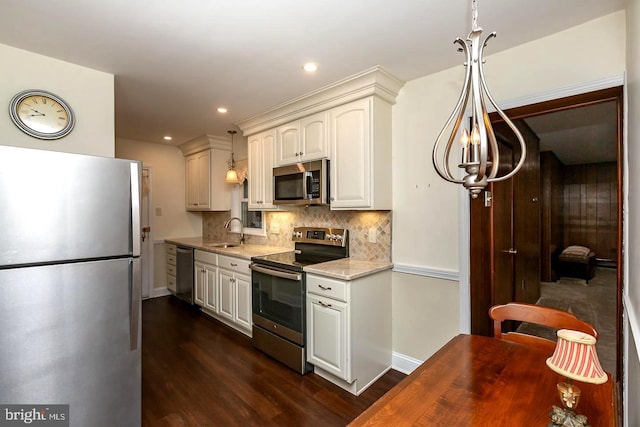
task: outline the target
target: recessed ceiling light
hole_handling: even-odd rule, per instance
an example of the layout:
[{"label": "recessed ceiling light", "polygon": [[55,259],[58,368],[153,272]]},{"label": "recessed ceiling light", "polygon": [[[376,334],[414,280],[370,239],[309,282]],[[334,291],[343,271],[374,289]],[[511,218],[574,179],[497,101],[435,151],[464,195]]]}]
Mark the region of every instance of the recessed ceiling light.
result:
[{"label": "recessed ceiling light", "polygon": [[170,141],[172,140],[172,137],[170,136],[164,136],[163,138],[165,139],[163,140]]},{"label": "recessed ceiling light", "polygon": [[307,72],[313,72],[317,71],[318,67],[319,66],[315,63],[309,62],[310,63],[306,63],[303,65],[303,69]]},{"label": "recessed ceiling light", "polygon": [[217,108],[217,110],[219,113],[227,113],[228,109],[224,107],[221,107]]}]

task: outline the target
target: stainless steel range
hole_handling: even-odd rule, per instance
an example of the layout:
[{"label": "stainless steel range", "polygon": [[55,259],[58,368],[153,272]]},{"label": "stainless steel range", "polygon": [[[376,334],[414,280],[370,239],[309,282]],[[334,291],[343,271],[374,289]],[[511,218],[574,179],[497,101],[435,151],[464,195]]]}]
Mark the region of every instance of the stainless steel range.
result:
[{"label": "stainless steel range", "polygon": [[253,346],[302,374],[309,372],[314,368],[306,360],[306,284],[304,266],[348,257],[348,231],[344,229],[308,227],[295,227],[291,238],[295,243],[295,251],[281,254],[253,257],[250,267],[252,271]]}]

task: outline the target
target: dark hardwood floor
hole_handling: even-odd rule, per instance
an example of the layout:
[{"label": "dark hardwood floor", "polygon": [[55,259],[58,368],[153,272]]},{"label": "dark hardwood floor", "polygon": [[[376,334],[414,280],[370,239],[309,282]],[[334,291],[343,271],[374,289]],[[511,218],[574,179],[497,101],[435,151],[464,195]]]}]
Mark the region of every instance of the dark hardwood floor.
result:
[{"label": "dark hardwood floor", "polygon": [[312,373],[302,376],[298,374],[253,348],[249,338],[192,308],[171,296],[143,301],[142,378],[142,426],[345,426],[406,376],[392,369],[361,395],[356,397]]}]

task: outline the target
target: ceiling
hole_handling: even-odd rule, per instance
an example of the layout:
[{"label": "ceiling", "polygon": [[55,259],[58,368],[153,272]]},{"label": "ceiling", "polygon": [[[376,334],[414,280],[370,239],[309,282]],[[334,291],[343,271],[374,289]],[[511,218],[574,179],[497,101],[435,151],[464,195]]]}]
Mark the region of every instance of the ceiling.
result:
[{"label": "ceiling", "polygon": [[540,139],[540,151],[553,151],[560,161],[566,165],[587,164],[605,162],[613,162],[617,160],[617,106],[615,101],[602,103],[526,118],[525,121]]},{"label": "ceiling", "polygon": [[[152,142],[163,142],[163,135],[172,135],[172,144],[179,144],[206,133],[223,136],[234,124],[284,102],[377,65],[406,81],[460,64],[463,59],[452,43],[455,38],[467,36],[471,25],[471,2],[464,0],[324,0],[320,1],[280,0],[163,0],[0,0],[0,43],[115,74],[116,137]],[[478,23],[487,31],[498,31],[498,37],[490,42],[485,51],[487,55],[571,27],[624,8],[624,0],[479,0],[478,5]],[[316,62],[320,67],[314,75],[305,74],[301,68],[306,61]],[[228,107],[228,114],[216,113],[218,106]]]}]

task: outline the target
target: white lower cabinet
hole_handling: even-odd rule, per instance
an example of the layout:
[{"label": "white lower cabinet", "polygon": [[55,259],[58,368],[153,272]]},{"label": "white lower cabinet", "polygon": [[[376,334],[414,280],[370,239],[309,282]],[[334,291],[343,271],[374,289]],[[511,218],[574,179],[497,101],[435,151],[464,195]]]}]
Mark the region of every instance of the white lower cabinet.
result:
[{"label": "white lower cabinet", "polygon": [[176,256],[177,248],[175,244],[166,244],[166,252],[167,260],[166,258],[167,274],[167,288],[173,293],[177,291],[176,284],[177,261]]},{"label": "white lower cabinet", "polygon": [[195,303],[203,308],[203,312],[217,319],[247,335],[251,336],[252,324],[252,299],[249,260],[203,251],[196,250],[194,266],[195,271],[194,296]]},{"label": "white lower cabinet", "polygon": [[196,250],[194,258],[194,303],[214,313],[218,311],[217,280],[217,254]]},{"label": "white lower cabinet", "polygon": [[392,360],[391,299],[391,269],[352,280],[345,281],[307,273],[307,361],[313,365],[315,373],[357,396],[390,369]]},{"label": "white lower cabinet", "polygon": [[315,366],[351,383],[347,362],[347,338],[348,332],[347,327],[348,307],[346,303],[319,297],[311,294],[307,296],[308,318],[308,355],[307,360]]}]

